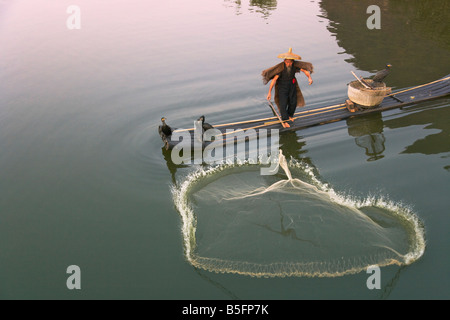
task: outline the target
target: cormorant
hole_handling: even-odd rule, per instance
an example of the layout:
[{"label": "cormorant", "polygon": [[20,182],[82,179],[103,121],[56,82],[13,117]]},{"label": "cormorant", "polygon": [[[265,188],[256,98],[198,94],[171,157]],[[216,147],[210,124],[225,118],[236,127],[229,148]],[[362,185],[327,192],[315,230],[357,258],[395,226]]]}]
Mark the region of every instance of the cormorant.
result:
[{"label": "cormorant", "polygon": [[168,137],[169,136],[171,136],[173,130],[172,129],[172,128],[165,123],[166,118],[164,117],[161,118],[162,123],[163,124],[159,126],[158,130],[160,135],[163,134]]},{"label": "cormorant", "polygon": [[201,121],[202,123],[202,127],[204,131],[206,131],[210,129],[213,129],[214,127],[208,123],[205,123],[205,116],[202,115],[197,121]]},{"label": "cormorant", "polygon": [[377,83],[383,82],[384,78],[388,76],[390,72],[390,68],[393,66],[391,64],[387,64],[385,69],[377,72],[375,75],[372,79],[375,82],[379,82]]}]

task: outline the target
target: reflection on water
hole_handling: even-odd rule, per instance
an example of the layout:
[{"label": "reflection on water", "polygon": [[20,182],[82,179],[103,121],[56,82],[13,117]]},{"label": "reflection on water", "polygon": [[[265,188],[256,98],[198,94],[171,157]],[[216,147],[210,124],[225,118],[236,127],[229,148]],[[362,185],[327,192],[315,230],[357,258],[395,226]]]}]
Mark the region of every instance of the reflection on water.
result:
[{"label": "reflection on water", "polygon": [[367,161],[373,161],[378,160],[384,157],[383,153],[385,150],[385,138],[383,132],[383,122],[381,112],[373,114],[347,119],[348,133],[351,136],[355,137],[355,144],[364,149],[365,149],[365,153],[368,157]]},{"label": "reflection on water", "polygon": [[401,119],[397,118],[386,120],[383,124],[389,128],[400,128],[413,125],[420,125],[429,130],[432,129],[439,131],[428,135],[424,138],[416,141],[411,145],[405,147],[405,150],[401,153],[419,153],[427,155],[446,153],[450,152],[450,145],[449,141],[450,133],[450,123],[448,120],[450,117],[450,109],[448,106],[449,99],[446,104],[444,99],[436,103],[437,107],[432,109],[428,102],[415,107],[419,108],[422,106],[428,106],[426,109],[404,115]]},{"label": "reflection on water", "polygon": [[[383,68],[387,62],[394,66],[387,83],[394,87],[403,87],[434,80],[447,74],[450,67],[449,51],[450,47],[450,38],[449,25],[450,17],[449,2],[445,0],[421,1],[383,1],[363,0],[359,1],[349,0],[336,1],[332,0],[322,0],[320,5],[323,11],[323,15],[330,20],[328,29],[336,38],[337,44],[353,57],[349,62],[359,69],[374,72]],[[366,25],[369,16],[366,12],[367,6],[377,4],[381,10],[381,29],[369,30]]]},{"label": "reflection on water", "polygon": [[306,151],[301,149],[307,145],[302,139],[298,137],[297,132],[288,131],[280,135],[280,148],[287,159],[293,158],[296,159],[308,159],[310,164],[309,158],[305,157]]},{"label": "reflection on water", "polygon": [[383,120],[382,113],[378,113],[351,118],[347,119],[348,134],[355,138],[355,143],[360,147],[365,149],[365,152],[368,157],[367,161],[371,161],[380,159],[384,157],[385,145],[386,139],[383,133],[383,128],[396,129],[408,127],[416,125],[432,131],[423,138],[416,140],[410,145],[405,147],[401,153],[406,154],[418,153],[428,155],[450,153],[450,145],[449,141],[450,131],[450,123],[448,120],[450,116],[450,110],[447,99],[434,102],[426,102],[405,110],[410,112],[404,113],[402,117],[389,117]]},{"label": "reflection on water", "polygon": [[182,168],[188,167],[187,165],[181,164],[175,164],[172,159],[172,150],[168,150],[164,147],[161,148],[161,149],[163,157],[166,162],[166,164],[171,176],[172,182],[175,185],[177,185],[176,176],[177,169]]},{"label": "reflection on water", "polygon": [[[248,11],[253,12],[260,14],[263,19],[267,19],[276,8],[277,6],[277,0],[249,0],[249,4]],[[242,0],[224,0],[227,6],[231,7],[235,6],[236,15],[241,15],[243,10],[242,5]]]}]

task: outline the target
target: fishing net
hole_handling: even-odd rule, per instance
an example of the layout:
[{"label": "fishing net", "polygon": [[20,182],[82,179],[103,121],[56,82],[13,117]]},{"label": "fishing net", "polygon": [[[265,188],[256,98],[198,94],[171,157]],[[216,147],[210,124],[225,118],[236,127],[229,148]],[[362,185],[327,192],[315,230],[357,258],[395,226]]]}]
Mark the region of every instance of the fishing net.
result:
[{"label": "fishing net", "polygon": [[215,272],[225,272],[267,277],[300,276],[331,277],[360,272],[372,265],[386,266],[392,264],[403,265],[412,263],[422,255],[425,247],[423,229],[417,216],[406,207],[374,197],[356,201],[348,196],[340,196],[329,186],[319,181],[311,168],[299,162],[292,162],[288,165],[284,156],[280,155],[279,163],[282,168],[276,176],[262,176],[254,165],[225,165],[195,172],[189,175],[181,185],[173,190],[175,204],[182,218],[182,229],[186,259],[196,267]]}]

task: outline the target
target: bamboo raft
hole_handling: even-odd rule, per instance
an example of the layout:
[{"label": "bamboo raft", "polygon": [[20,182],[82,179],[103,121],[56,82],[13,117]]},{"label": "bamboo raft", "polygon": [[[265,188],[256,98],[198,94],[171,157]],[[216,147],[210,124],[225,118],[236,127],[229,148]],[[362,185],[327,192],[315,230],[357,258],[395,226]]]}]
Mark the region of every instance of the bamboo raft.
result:
[{"label": "bamboo raft", "polygon": [[[223,139],[223,143],[235,138],[235,134],[241,132],[245,134],[263,129],[270,133],[270,129],[278,129],[280,134],[289,131],[295,131],[314,126],[344,120],[349,118],[376,112],[380,112],[413,104],[429,100],[447,96],[450,92],[450,74],[445,77],[432,82],[397,91],[386,95],[381,103],[377,106],[368,108],[360,106],[347,99],[344,103],[317,108],[305,107],[298,112],[294,114],[294,122],[289,121],[290,127],[284,128],[281,124],[277,116],[223,124],[213,124],[214,128],[220,130],[220,137],[216,136],[215,139]],[[167,136],[163,133],[160,133],[164,146],[167,150],[173,149],[176,145],[190,143],[191,146],[205,148],[211,141],[196,141],[198,134],[196,136],[194,127],[189,129],[174,129],[172,135]],[[189,142],[184,139],[180,139],[179,135],[185,135],[189,134],[191,138]],[[178,139],[172,140],[172,136],[177,136]]]}]

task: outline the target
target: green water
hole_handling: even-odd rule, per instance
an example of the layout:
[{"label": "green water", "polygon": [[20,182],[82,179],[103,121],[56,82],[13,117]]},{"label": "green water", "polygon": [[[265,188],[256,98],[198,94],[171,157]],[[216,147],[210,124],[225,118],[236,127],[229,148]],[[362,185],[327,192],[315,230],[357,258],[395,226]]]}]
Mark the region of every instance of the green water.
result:
[{"label": "green water", "polygon": [[[389,62],[395,67],[385,82],[395,90],[435,80],[450,73],[449,9],[447,1],[226,1],[222,0],[178,1],[78,1],[81,29],[69,30],[65,24],[70,15],[66,11],[72,1],[6,1],[0,4],[0,299],[424,299],[449,299],[449,245],[448,192],[450,185],[450,99],[444,98],[378,114],[311,128],[280,137],[285,156],[306,163],[315,170],[315,177],[340,193],[364,199],[372,195],[381,196],[414,212],[422,222],[425,233],[426,248],[422,258],[407,266],[388,266],[381,269],[381,290],[369,290],[366,285],[368,274],[364,272],[335,278],[299,277],[258,278],[230,273],[217,273],[194,268],[186,258],[182,232],[182,220],[173,199],[172,186],[181,184],[198,167],[172,165],[156,130],[163,115],[171,126],[188,128],[203,113],[210,123],[224,123],[272,115],[265,100],[268,88],[261,83],[260,71],[279,62],[276,56],[289,48],[314,64],[313,85],[308,86],[306,77],[300,75],[298,79],[307,104],[318,107],[343,101],[346,97],[347,84],[354,79],[350,71],[368,77]],[[381,9],[381,30],[368,30],[366,7],[377,3]],[[81,272],[81,290],[69,290],[66,285],[69,265],[79,265]],[[235,186],[224,181],[224,188],[231,191]]]}]

